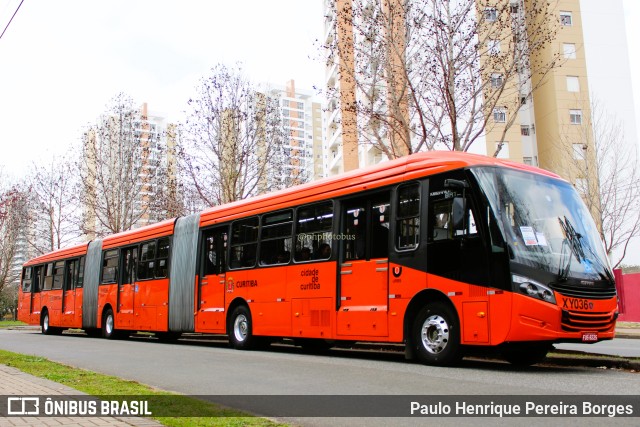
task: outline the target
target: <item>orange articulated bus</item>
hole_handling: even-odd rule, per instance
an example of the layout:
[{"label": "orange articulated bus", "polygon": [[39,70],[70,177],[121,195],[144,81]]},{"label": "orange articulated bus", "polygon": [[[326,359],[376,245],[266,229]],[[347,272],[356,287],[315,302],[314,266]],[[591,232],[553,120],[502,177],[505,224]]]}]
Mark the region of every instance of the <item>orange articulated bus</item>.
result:
[{"label": "orange articulated bus", "polygon": [[38,257],[24,264],[18,317],[28,323],[41,325],[43,334],[59,333],[66,328],[79,328],[110,339],[136,331],[154,331],[161,339],[176,339],[184,332],[227,334],[233,348],[246,349],[281,338],[291,338],[303,346],[318,347],[353,341],[404,343],[407,356],[428,364],[447,365],[457,362],[469,348],[498,348],[512,363],[529,364],[542,360],[554,342],[594,342],[613,338],[618,311],[614,279],[596,227],[580,196],[570,184],[545,170],[463,152],[421,153],[330,178],[206,210],[197,214],[122,233]]}]

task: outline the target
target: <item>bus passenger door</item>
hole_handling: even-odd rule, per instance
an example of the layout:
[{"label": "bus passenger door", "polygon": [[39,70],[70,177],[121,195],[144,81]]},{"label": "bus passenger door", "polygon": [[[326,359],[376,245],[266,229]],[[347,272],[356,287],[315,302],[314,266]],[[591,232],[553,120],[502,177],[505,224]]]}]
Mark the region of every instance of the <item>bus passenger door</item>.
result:
[{"label": "bus passenger door", "polygon": [[63,286],[61,310],[61,321],[62,326],[71,326],[74,318],[75,312],[76,293],[75,286],[75,278],[77,274],[78,264],[78,259],[72,260],[66,262],[65,266]]},{"label": "bus passenger door", "polygon": [[21,287],[19,294],[18,316],[18,320],[28,323],[30,320],[31,309],[32,289],[33,273],[34,267],[25,267],[23,269]]},{"label": "bus passenger door", "polygon": [[388,336],[388,290],[390,193],[386,191],[369,196],[347,201],[342,205],[341,218],[341,242],[339,286],[340,305],[337,316],[337,336]]},{"label": "bus passenger door", "polygon": [[227,227],[218,227],[205,230],[202,235],[201,248],[200,254],[201,258],[197,294],[197,310],[196,331],[219,332],[224,333],[226,329],[225,300],[225,278],[226,256],[228,234]]},{"label": "bus passenger door", "polygon": [[136,278],[135,274],[138,257],[138,246],[133,246],[122,250],[120,254],[121,276],[118,280],[117,310],[118,314],[115,316],[116,322],[116,328],[127,329],[133,327],[134,313],[134,306],[136,290]]},{"label": "bus passenger door", "polygon": [[32,293],[31,291],[29,302],[29,315],[31,324],[40,324],[41,295],[41,291],[43,278],[43,266],[38,266],[33,269]]}]

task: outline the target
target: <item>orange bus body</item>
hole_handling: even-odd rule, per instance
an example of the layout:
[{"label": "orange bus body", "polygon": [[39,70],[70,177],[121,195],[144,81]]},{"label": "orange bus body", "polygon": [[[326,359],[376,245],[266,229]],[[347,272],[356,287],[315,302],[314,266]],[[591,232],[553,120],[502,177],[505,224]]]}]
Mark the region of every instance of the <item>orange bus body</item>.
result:
[{"label": "orange bus body", "polygon": [[[348,243],[330,240],[330,258],[314,261],[298,260],[291,249],[288,261],[261,265],[255,253],[254,267],[232,269],[231,262],[234,248],[244,255],[260,247],[260,257],[267,255],[266,217],[274,213],[283,213],[284,237],[272,238],[278,245],[296,249],[297,227],[302,227],[300,208],[330,202],[332,233],[346,231],[345,221],[351,221],[352,229],[358,230],[363,220],[367,245],[375,241],[377,232],[372,229],[377,220],[396,232],[411,221],[402,222],[396,210],[402,185],[416,185],[420,207],[435,194],[420,180],[477,167],[509,169],[560,181],[557,176],[541,169],[487,157],[453,152],[433,152],[418,154],[319,181],[205,210],[198,215],[190,237],[179,237],[191,245],[187,252],[195,267],[177,277],[183,263],[176,261],[180,218],[106,237],[101,241],[99,273],[95,313],[91,319],[83,319],[83,287],[69,288],[66,278],[62,289],[31,292],[20,290],[19,319],[31,324],[43,324],[43,312],[49,313],[49,326],[59,331],[66,328],[105,329],[105,313],[112,313],[112,331],[150,331],[167,334],[185,332],[228,334],[235,347],[244,349],[247,337],[294,338],[308,343],[309,339],[406,343],[410,357],[416,348],[414,330],[421,330],[435,338],[425,341],[427,346],[452,340],[463,346],[495,346],[507,343],[548,343],[562,341],[581,341],[595,333],[595,340],[613,339],[617,308],[616,295],[607,298],[567,297],[554,290],[555,304],[501,287],[474,284],[424,270],[415,249],[428,245],[425,237],[415,236],[414,252],[398,249],[389,238],[386,256],[377,258],[369,248],[370,257],[346,259]],[[47,264],[89,256],[87,244],[46,254],[24,264],[31,280],[39,267],[44,273]],[[222,244],[225,260],[218,271],[205,273],[207,243]],[[154,242],[157,252],[162,238],[171,238],[171,260],[158,256],[144,264],[145,242]],[[112,283],[103,283],[107,267],[106,253],[119,258]],[[139,278],[140,269],[158,269],[160,264],[169,269],[166,277]],[[438,359],[439,349],[427,349],[427,363],[446,364],[454,360],[454,356]],[[421,207],[416,222],[420,234],[427,228],[427,207]],[[126,257],[134,256],[136,275],[124,279]],[[246,230],[256,234],[256,243],[236,244]],[[349,208],[356,202],[369,207],[359,219]],[[231,228],[247,218],[256,218],[256,226]],[[442,318],[452,324],[443,329],[436,324]],[[380,195],[388,201],[377,206],[374,199]],[[426,319],[422,325],[416,325],[418,317]]]}]

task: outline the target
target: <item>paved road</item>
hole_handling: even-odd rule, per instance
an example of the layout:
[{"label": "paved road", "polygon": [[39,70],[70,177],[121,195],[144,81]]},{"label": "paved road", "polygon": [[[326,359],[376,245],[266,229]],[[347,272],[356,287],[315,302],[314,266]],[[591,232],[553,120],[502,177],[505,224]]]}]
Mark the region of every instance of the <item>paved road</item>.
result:
[{"label": "paved road", "polygon": [[[225,343],[193,343],[163,344],[151,339],[143,340],[111,341],[81,336],[43,336],[33,331],[6,331],[0,331],[0,348],[16,352],[40,355],[56,361],[137,381],[165,389],[193,395],[346,395],[460,395],[473,396],[496,395],[614,395],[619,394],[640,395],[640,382],[635,374],[620,371],[572,368],[533,367],[521,370],[501,362],[467,361],[457,368],[439,368],[407,363],[400,354],[369,353],[336,351],[327,356],[302,354],[298,349],[282,348],[269,351],[242,352],[228,349]],[[345,418],[305,418],[291,420],[306,425],[369,425],[372,420]],[[473,425],[496,425],[496,418],[473,418]],[[580,421],[581,425],[601,425],[603,419],[587,418]],[[460,418],[440,419],[439,424],[460,425]],[[637,417],[617,420],[623,425],[637,425]],[[394,419],[393,425],[418,423],[413,419]],[[389,420],[378,420],[378,425],[387,425]],[[539,425],[548,425],[548,420],[540,419]]]},{"label": "paved road", "polygon": [[587,353],[607,355],[612,355],[626,357],[631,357],[640,358],[640,339],[631,339],[617,338],[610,341],[603,341],[593,344],[557,344],[554,346],[558,349],[577,351]]}]

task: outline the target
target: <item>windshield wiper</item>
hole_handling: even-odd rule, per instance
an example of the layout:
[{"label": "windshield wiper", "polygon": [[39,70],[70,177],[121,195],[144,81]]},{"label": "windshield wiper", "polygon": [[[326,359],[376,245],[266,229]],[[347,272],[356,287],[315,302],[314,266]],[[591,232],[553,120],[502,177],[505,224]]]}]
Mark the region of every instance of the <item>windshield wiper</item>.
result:
[{"label": "windshield wiper", "polygon": [[567,244],[571,251],[565,264],[561,269],[561,260],[559,264],[558,281],[565,281],[567,280],[570,269],[572,258],[571,254],[573,254],[580,263],[585,259],[584,251],[580,240],[583,236],[579,233],[577,233],[575,229],[565,215],[564,220],[558,216],[558,220],[565,235],[565,237],[563,241],[561,253],[564,253],[565,244]]}]

